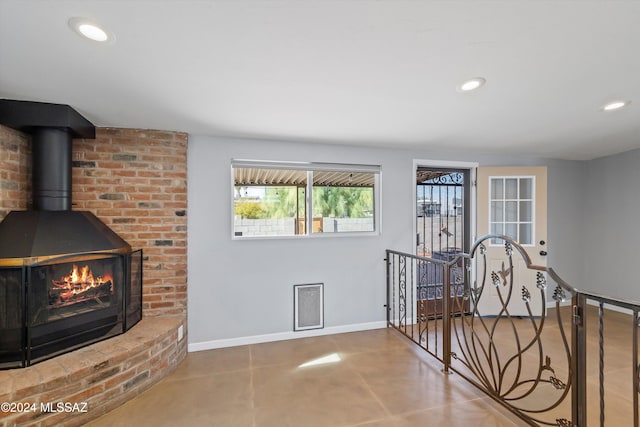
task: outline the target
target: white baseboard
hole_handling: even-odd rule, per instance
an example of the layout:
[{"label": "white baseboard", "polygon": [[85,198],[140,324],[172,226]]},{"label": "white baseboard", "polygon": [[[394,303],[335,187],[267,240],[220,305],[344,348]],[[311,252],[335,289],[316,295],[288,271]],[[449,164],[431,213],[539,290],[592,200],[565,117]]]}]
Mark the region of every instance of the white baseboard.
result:
[{"label": "white baseboard", "polygon": [[309,330],[293,332],[293,331],[233,338],[193,343],[188,343],[188,352],[194,352],[215,349],[270,342],[310,337],[361,331],[386,328],[388,323],[385,321],[371,322],[330,327],[319,329]]}]

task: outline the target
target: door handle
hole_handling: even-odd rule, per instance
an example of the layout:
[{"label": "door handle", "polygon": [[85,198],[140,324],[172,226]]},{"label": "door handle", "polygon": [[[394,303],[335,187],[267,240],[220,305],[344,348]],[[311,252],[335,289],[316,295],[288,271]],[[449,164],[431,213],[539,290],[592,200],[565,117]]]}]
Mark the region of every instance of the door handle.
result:
[{"label": "door handle", "polygon": [[539,255],[543,256],[547,256],[547,252],[543,250],[542,249],[539,253]]}]

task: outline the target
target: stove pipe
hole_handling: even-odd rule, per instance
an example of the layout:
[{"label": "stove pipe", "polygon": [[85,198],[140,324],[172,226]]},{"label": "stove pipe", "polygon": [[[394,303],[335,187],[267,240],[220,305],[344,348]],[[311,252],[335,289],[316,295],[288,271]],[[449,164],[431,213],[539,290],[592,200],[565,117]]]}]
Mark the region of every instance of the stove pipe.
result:
[{"label": "stove pipe", "polygon": [[72,192],[71,188],[72,178],[71,173],[72,137],[68,129],[38,127],[32,131],[32,190],[33,206],[34,210],[58,211],[70,210],[72,202]]},{"label": "stove pipe", "polygon": [[72,156],[72,138],[95,138],[95,128],[93,124],[68,105],[1,99],[0,104],[0,123],[29,134],[32,138],[32,194],[33,206],[34,210],[51,211],[64,211],[71,210]]}]

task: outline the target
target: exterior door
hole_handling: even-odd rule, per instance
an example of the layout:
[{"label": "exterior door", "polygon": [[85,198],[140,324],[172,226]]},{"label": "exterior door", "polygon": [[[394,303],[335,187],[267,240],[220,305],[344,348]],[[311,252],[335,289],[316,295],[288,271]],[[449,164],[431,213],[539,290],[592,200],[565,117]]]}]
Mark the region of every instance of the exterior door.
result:
[{"label": "exterior door", "polygon": [[[470,169],[423,167],[418,167],[416,171],[416,255],[448,261],[452,260],[458,255],[469,251],[470,247]],[[441,265],[423,262],[417,262],[417,314],[422,317],[440,316],[443,312],[443,286],[444,270]],[[464,283],[452,283],[452,296],[460,298],[460,302],[453,305],[452,310],[460,311],[461,306],[463,311],[468,310],[468,303],[463,301]],[[463,262],[459,261],[451,269],[459,269],[457,277],[467,278],[463,273]],[[455,275],[450,271],[452,281]]]},{"label": "exterior door", "polygon": [[[490,234],[506,235],[518,242],[525,248],[533,264],[546,266],[547,242],[547,167],[487,167],[478,169],[477,176],[477,225],[478,237]],[[529,315],[522,297],[522,287],[526,286],[531,295],[530,308],[534,316],[543,316],[543,298],[536,286],[536,272],[527,269],[523,260],[518,253],[514,251],[514,267],[512,272],[502,264],[506,261],[504,241],[500,239],[492,239],[487,247],[488,268],[502,275],[513,274],[514,290],[509,294],[507,287],[488,285],[490,298],[481,298],[477,307],[482,315],[503,314],[501,299],[507,303],[507,312],[513,316]]]}]

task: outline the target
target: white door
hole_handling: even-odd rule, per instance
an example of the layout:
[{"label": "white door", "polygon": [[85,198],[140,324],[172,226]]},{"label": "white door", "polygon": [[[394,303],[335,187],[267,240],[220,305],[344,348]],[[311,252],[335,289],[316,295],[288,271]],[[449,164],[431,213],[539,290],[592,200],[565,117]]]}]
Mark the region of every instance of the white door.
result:
[{"label": "white door", "polygon": [[[522,245],[535,265],[546,266],[547,242],[547,167],[487,167],[478,169],[477,178],[478,215],[477,230],[479,237],[489,234],[507,235]],[[477,304],[481,315],[504,314],[501,299],[507,303],[506,309],[509,315],[520,316],[529,314],[523,296],[523,286],[530,294],[529,307],[533,316],[545,316],[542,303],[546,297],[536,285],[537,271],[527,269],[524,260],[516,250],[513,255],[514,266],[513,271],[508,271],[504,243],[503,239],[490,240],[486,245],[489,272],[494,271],[502,276],[513,274],[513,290],[509,293],[508,286],[488,286],[489,290]]]}]

